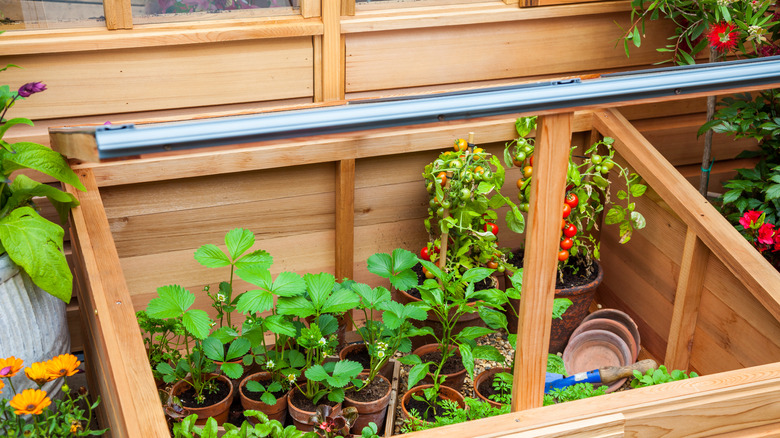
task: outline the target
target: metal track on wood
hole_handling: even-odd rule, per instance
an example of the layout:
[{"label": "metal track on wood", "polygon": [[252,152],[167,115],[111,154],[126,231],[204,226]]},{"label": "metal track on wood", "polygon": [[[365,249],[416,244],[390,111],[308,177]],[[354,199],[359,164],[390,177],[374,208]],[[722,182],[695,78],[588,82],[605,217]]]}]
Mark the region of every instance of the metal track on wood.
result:
[{"label": "metal track on wood", "polygon": [[459,92],[356,102],[340,106],[278,112],[247,116],[237,116],[164,124],[138,126],[130,125],[101,126],[96,129],[95,135],[101,159],[163,151],[233,144],[317,135],[518,113],[596,106],[656,98],[714,92],[719,90],[775,84],[780,83],[780,56],[683,67],[671,67],[604,76],[598,79],[554,81],[518,86],[489,88]]}]

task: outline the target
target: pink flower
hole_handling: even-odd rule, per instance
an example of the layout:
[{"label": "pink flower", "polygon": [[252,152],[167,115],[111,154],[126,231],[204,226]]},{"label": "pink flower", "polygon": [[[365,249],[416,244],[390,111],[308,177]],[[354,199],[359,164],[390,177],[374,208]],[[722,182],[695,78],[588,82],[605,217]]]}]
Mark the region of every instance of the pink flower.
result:
[{"label": "pink flower", "polygon": [[719,51],[724,52],[732,49],[736,47],[738,34],[736,24],[723,22],[711,26],[706,36],[709,40],[710,46],[715,48]]},{"label": "pink flower", "polygon": [[769,223],[765,223],[758,229],[758,234],[757,241],[762,244],[769,245],[773,244],[775,239],[775,226]]},{"label": "pink flower", "polygon": [[739,222],[746,230],[751,228],[757,223],[761,216],[763,212],[759,211],[750,210],[750,211],[745,212],[743,216],[739,220]]}]

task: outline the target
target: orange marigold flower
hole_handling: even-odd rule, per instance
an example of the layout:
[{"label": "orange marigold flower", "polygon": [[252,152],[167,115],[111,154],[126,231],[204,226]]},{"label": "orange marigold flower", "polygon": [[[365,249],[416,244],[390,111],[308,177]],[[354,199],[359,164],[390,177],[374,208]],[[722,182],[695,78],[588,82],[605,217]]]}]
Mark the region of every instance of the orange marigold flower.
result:
[{"label": "orange marigold flower", "polygon": [[64,354],[55,357],[45,363],[47,370],[49,376],[52,380],[59,377],[70,376],[74,375],[77,372],[80,362],[74,355],[68,354]]},{"label": "orange marigold flower", "polygon": [[12,377],[16,375],[21,369],[23,364],[23,360],[12,356],[8,358],[0,358],[0,377],[5,378]]},{"label": "orange marigold flower", "polygon": [[2,389],[4,388],[5,384],[3,380],[0,380],[0,393],[2,393]]},{"label": "orange marigold flower", "polygon": [[9,403],[9,405],[15,409],[15,415],[23,415],[27,414],[38,415],[42,413],[44,409],[48,407],[51,403],[45,391],[38,389],[26,389],[13,397]]},{"label": "orange marigold flower", "polygon": [[54,380],[49,374],[46,363],[42,362],[35,362],[29,367],[25,368],[25,373],[28,379],[33,381],[40,386],[49,381]]}]

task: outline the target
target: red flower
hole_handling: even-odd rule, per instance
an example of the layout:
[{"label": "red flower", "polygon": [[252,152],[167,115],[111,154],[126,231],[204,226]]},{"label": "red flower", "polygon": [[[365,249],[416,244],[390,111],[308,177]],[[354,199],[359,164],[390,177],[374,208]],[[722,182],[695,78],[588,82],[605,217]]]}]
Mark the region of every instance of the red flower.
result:
[{"label": "red flower", "polygon": [[737,46],[737,42],[738,32],[736,32],[737,28],[735,24],[723,22],[711,26],[707,35],[710,45],[719,51],[724,52],[733,49]]},{"label": "red flower", "polygon": [[757,241],[762,244],[770,245],[774,242],[775,226],[769,223],[765,223],[758,229],[758,234]]},{"label": "red flower", "polygon": [[739,220],[739,222],[746,230],[749,229],[758,222],[763,212],[759,211],[750,210],[750,211],[745,212],[743,216]]}]

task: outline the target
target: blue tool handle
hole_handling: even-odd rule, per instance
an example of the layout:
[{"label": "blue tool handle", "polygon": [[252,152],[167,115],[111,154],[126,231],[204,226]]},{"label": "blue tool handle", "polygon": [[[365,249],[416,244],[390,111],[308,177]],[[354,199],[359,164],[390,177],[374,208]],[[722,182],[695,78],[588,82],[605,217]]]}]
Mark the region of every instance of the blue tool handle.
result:
[{"label": "blue tool handle", "polygon": [[593,371],[578,373],[574,375],[545,383],[545,393],[549,393],[551,390],[564,388],[575,384],[584,382],[591,383],[601,383],[601,378],[599,370],[593,370]]}]

